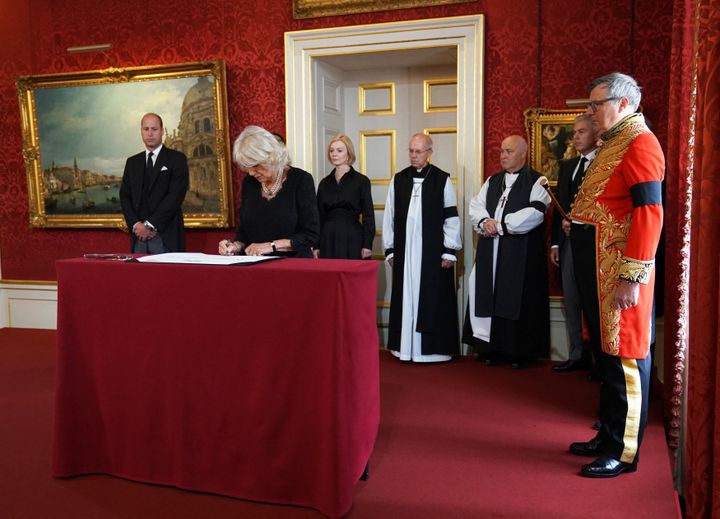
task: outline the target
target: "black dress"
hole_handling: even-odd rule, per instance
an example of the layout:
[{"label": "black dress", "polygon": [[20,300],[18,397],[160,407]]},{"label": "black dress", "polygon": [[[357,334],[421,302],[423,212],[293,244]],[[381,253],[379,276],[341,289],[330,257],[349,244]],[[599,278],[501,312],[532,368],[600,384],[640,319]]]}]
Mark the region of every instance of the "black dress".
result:
[{"label": "black dress", "polygon": [[270,201],[262,197],[262,188],[260,182],[248,175],[243,179],[239,222],[236,239],[246,246],[252,243],[260,243],[283,239],[291,239],[293,251],[274,254],[298,257],[312,257],[311,247],[317,246],[319,234],[319,220],[315,198],[314,184],[310,174],[300,169],[290,167],[281,188]]},{"label": "black dress", "polygon": [[342,176],[339,184],[335,179],[335,170],[325,177],[318,186],[317,201],[320,218],[321,231],[320,236],[320,257],[340,259],[361,259],[361,248],[371,249],[375,233],[375,219],[369,179],[352,168]]}]

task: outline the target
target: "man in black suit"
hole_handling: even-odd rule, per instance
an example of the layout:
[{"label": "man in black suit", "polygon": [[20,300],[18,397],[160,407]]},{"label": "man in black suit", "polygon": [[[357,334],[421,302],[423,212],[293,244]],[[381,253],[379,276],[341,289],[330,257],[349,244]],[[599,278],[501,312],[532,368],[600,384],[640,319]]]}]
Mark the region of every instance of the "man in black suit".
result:
[{"label": "man in black suit", "polygon": [[164,147],[162,143],[164,131],[161,117],[153,113],[146,113],[141,120],[141,134],[146,150],[128,158],[125,166],[120,193],[120,201],[125,220],[132,237],[132,252],[154,254],[168,252],[185,251],[182,205],[188,188],[189,178],[187,159],[183,153]]},{"label": "man in black suit", "polygon": [[[590,368],[589,352],[585,350],[582,325],[582,306],[574,274],[572,253],[569,236],[571,222],[562,218],[557,210],[553,213],[550,259],[553,264],[561,268],[561,280],[564,294],[565,322],[570,341],[569,359],[552,367],[553,371],[564,372]],[[589,116],[581,115],[575,119],[573,131],[573,144],[579,155],[573,159],[561,160],[557,188],[557,199],[565,212],[569,213],[582,181],[584,174],[597,151],[597,134]]]}]

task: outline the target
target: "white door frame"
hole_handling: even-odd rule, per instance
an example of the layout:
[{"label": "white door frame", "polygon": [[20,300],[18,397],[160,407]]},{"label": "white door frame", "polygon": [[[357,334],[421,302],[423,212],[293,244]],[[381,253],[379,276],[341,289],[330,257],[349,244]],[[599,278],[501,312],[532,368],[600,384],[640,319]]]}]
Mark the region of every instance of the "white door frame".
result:
[{"label": "white door frame", "polygon": [[[484,177],[483,150],[484,15],[464,16],[289,32],[285,33],[286,131],[287,141],[293,164],[312,173],[317,184],[322,173],[313,170],[314,129],[313,124],[313,59],[330,56],[454,46],[457,48],[457,153],[458,177],[464,180],[458,191],[463,194],[463,202],[457,207],[462,216],[467,216],[467,205],[480,188]],[[457,275],[462,279],[460,301],[466,301],[466,284],[474,258],[473,231],[465,224],[463,231],[464,251]]]}]

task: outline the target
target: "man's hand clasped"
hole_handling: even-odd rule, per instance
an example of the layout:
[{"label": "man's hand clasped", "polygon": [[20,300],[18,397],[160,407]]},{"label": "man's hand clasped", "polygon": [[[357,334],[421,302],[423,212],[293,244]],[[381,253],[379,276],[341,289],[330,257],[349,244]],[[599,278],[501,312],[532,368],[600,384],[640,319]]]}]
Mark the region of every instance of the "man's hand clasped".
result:
[{"label": "man's hand clasped", "polygon": [[497,221],[493,219],[487,219],[482,223],[480,227],[481,231],[481,235],[484,237],[493,237],[498,236],[498,230]]},{"label": "man's hand clasped", "polygon": [[151,229],[141,222],[137,222],[133,227],[133,232],[137,238],[141,241],[147,241],[153,239],[157,235],[157,231]]}]

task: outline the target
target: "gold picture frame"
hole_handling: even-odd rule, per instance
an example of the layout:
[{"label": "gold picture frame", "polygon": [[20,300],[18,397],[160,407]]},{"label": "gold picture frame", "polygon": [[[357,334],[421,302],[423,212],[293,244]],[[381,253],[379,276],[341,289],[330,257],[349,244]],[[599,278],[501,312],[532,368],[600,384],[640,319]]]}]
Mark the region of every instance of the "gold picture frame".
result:
[{"label": "gold picture frame", "polygon": [[300,19],[341,15],[408,8],[412,8],[472,2],[472,0],[360,0],[293,0],[293,18]]},{"label": "gold picture frame", "polygon": [[155,112],[163,117],[165,130],[164,145],[187,154],[190,174],[190,185],[183,207],[186,227],[228,227],[234,224],[228,123],[225,62],[218,60],[180,64],[119,68],[58,74],[19,77],[16,82],[20,107],[24,158],[28,184],[29,214],[31,227],[112,228],[126,229],[119,202],[119,189],[126,158],[143,150],[140,132],[140,119],[145,112]]},{"label": "gold picture frame", "polygon": [[530,166],[548,178],[550,185],[556,185],[559,171],[559,160],[577,156],[572,143],[572,135],[575,118],[585,113],[585,109],[576,109],[558,110],[539,108],[530,108],[524,111],[525,124],[529,146]]}]

